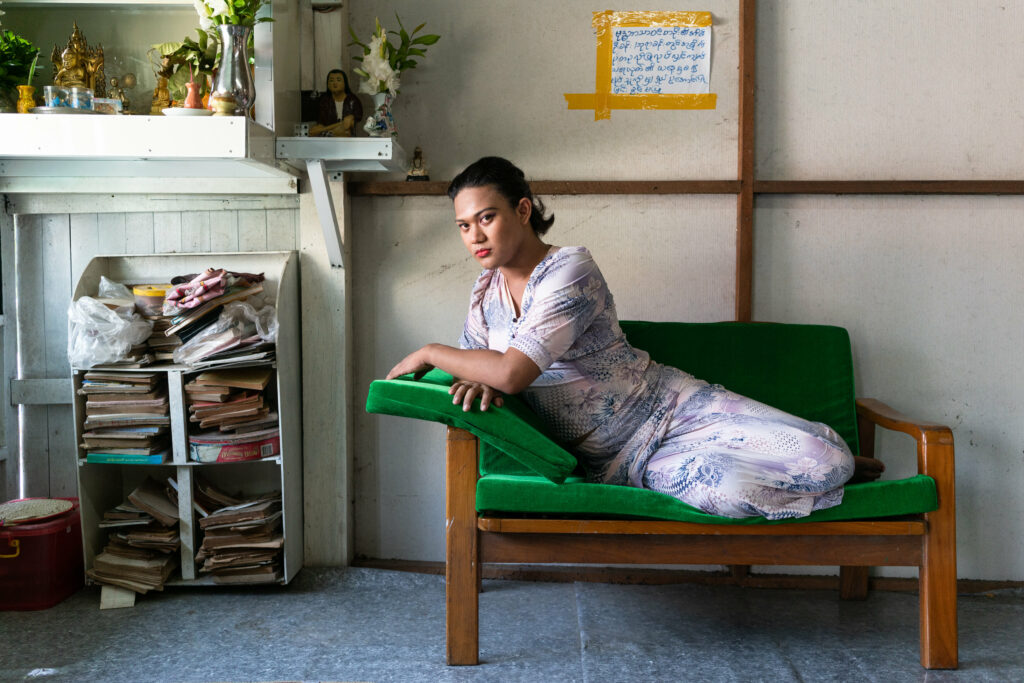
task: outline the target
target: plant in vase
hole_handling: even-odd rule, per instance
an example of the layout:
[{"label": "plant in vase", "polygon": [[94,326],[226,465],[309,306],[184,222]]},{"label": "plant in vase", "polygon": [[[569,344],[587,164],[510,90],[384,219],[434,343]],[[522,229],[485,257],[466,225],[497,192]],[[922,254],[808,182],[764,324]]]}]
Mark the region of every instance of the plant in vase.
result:
[{"label": "plant in vase", "polygon": [[[352,45],[357,45],[363,49],[363,55],[352,58],[361,63],[361,67],[353,71],[363,79],[358,90],[374,97],[375,112],[365,122],[364,129],[372,136],[384,136],[397,134],[390,109],[391,101],[399,92],[400,73],[417,67],[417,58],[425,56],[427,46],[435,44],[441,37],[435,34],[416,35],[425,27],[425,23],[418,26],[410,33],[406,31],[396,12],[395,18],[401,30],[388,32],[377,18],[374,32],[368,44],[361,42],[350,26]],[[400,42],[396,47],[388,38],[389,33],[398,37]]]},{"label": "plant in vase", "polygon": [[207,94],[208,82],[212,80],[217,64],[219,41],[217,36],[201,29],[196,29],[197,39],[186,37],[182,41],[161,43],[152,46],[150,51],[151,57],[155,53],[160,56],[160,65],[156,71],[157,75],[166,77],[171,98],[177,101],[185,100],[187,93],[188,83],[194,81],[198,84],[198,95],[201,97]]},{"label": "plant in vase", "polygon": [[255,99],[255,89],[250,68],[249,49],[253,27],[258,23],[273,21],[270,17],[256,17],[266,0],[193,0],[202,28],[207,29],[215,27],[219,35],[221,49],[211,99],[221,101],[222,108],[228,99],[234,100],[234,115],[246,115]]},{"label": "plant in vase", "polygon": [[19,87],[30,87],[39,51],[31,42],[9,30],[0,29],[0,111],[14,111],[16,99],[14,92]]}]

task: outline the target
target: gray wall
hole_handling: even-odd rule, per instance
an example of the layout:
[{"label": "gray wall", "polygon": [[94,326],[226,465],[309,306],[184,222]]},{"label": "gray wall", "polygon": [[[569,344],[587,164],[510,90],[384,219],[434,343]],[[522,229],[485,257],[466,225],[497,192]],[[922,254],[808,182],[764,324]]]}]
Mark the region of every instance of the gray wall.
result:
[{"label": "gray wall", "polygon": [[[1022,237],[1020,219],[1024,199],[1016,197],[761,196],[756,200],[754,319],[844,325],[853,334],[859,395],[882,398],[904,413],[950,424],[957,441],[959,572],[963,578],[1024,580],[1024,550],[1012,542],[1024,513],[1024,453],[1018,411],[1024,400],[1021,353]],[[1024,26],[1024,6],[994,2],[762,2],[758,9],[757,172],[761,179],[1021,178],[1023,62],[1011,58]],[[591,12],[609,7],[585,2],[422,3],[405,0],[394,5],[409,26],[422,22],[444,37],[405,81],[395,111],[404,147],[422,146],[433,179],[443,180],[480,155],[501,153],[519,162],[533,179],[727,179],[736,177],[736,2],[706,2],[715,19],[711,90],[718,93],[718,109],[708,112],[612,112],[611,121],[594,122],[592,113],[567,110],[562,93],[593,91],[594,58]],[[735,201],[730,197],[595,197],[551,197],[557,220],[549,241],[590,246],[613,288],[621,317],[667,320],[719,320],[733,317]],[[457,340],[477,268],[456,237],[449,202],[441,198],[356,198],[353,203],[355,403],[365,400],[367,384],[423,342]],[[356,552],[372,557],[443,560],[443,434],[433,426],[355,412]],[[880,440],[880,453],[896,477],[914,467],[913,443],[896,435]],[[369,31],[377,6],[360,2],[351,8],[352,24],[361,35]],[[680,9],[655,2],[644,9]]]}]

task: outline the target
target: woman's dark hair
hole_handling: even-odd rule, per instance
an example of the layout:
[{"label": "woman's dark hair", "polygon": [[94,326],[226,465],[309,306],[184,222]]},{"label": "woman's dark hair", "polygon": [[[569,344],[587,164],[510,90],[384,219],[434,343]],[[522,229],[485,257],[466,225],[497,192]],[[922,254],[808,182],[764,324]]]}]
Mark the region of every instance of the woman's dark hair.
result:
[{"label": "woman's dark hair", "polygon": [[329,95],[329,82],[331,74],[341,74],[344,82],[344,91],[347,96],[353,94],[350,88],[347,75],[342,69],[331,69],[328,73],[325,79],[325,90]]},{"label": "woman's dark hair", "polygon": [[537,235],[542,235],[550,228],[554,221],[554,213],[545,217],[545,207],[542,201],[534,196],[522,170],[502,157],[484,157],[467,167],[452,180],[446,192],[452,201],[463,189],[469,188],[491,186],[507,199],[512,207],[516,207],[521,199],[525,197],[531,201],[533,207],[530,218],[531,227]]}]

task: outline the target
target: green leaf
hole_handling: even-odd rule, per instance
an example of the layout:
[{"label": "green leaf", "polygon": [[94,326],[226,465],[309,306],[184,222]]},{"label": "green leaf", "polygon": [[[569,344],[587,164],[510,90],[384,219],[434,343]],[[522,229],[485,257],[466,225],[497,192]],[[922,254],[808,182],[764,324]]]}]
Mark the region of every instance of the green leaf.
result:
[{"label": "green leaf", "polygon": [[440,38],[440,36],[435,34],[428,34],[416,38],[411,41],[411,44],[416,45],[432,45],[436,43]]},{"label": "green leaf", "polygon": [[161,56],[168,56],[174,53],[178,50],[185,44],[184,41],[178,41],[176,42],[168,42],[152,45],[152,49],[156,50]]}]

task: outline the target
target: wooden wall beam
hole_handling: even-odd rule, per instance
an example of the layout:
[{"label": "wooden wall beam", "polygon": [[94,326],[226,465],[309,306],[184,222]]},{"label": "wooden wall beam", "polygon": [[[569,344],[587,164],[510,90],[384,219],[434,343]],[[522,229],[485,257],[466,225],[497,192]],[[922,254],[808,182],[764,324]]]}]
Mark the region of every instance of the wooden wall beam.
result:
[{"label": "wooden wall beam", "polygon": [[740,190],[737,196],[736,263],[735,270],[735,320],[744,322],[752,319],[753,272],[754,184],[755,99],[756,0],[741,0],[740,6],[739,85],[738,104],[739,120],[738,143],[738,175]]},{"label": "wooden wall beam", "polygon": [[[882,195],[891,194],[925,195],[1024,195],[1024,180],[754,180],[753,195],[782,194]],[[741,194],[741,180],[627,181],[545,180],[530,183],[536,193],[543,195],[592,195]],[[448,182],[354,182],[347,185],[348,194],[356,196],[445,196]],[[289,196],[280,201],[295,202],[294,197]]]},{"label": "wooden wall beam", "polygon": [[[649,195],[672,194],[737,194],[740,190],[740,182],[735,180],[659,180],[625,181],[557,180],[542,180],[530,182],[532,190],[539,195]],[[449,182],[417,182],[395,181],[391,182],[353,182],[348,185],[349,194],[359,196],[445,196]]]},{"label": "wooden wall beam", "polygon": [[754,182],[754,193],[759,194],[915,194],[925,195],[936,194],[961,195],[1015,195],[1024,194],[1024,180],[858,180],[852,181],[830,180],[779,180],[769,181],[763,180]]}]

